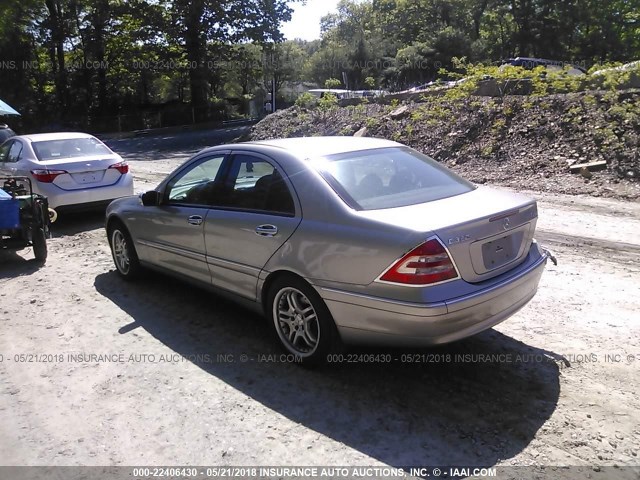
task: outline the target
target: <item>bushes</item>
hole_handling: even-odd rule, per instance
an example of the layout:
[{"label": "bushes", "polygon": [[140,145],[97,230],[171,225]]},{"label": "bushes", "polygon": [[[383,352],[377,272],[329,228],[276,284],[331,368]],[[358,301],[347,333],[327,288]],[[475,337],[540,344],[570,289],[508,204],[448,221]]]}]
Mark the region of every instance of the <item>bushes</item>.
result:
[{"label": "bushes", "polygon": [[296,100],[295,105],[301,108],[310,109],[316,107],[318,103],[317,97],[312,94],[308,92],[303,92],[305,93],[300,94]]},{"label": "bushes", "polygon": [[305,92],[298,96],[295,102],[296,107],[312,110],[310,109],[316,109],[322,112],[327,112],[338,107],[338,99],[333,93],[324,93],[320,99],[308,92]]}]

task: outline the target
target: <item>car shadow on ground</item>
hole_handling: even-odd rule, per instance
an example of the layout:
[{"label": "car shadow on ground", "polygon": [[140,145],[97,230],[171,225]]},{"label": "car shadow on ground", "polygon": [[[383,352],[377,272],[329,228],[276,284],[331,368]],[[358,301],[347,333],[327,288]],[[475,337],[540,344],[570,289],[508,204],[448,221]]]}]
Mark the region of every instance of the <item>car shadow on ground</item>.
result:
[{"label": "car shadow on ground", "polygon": [[66,236],[71,236],[98,228],[104,227],[105,223],[105,208],[83,212],[69,212],[61,213],[56,221],[50,226],[51,238],[58,238]]},{"label": "car shadow on ground", "polygon": [[[364,348],[348,351],[351,355],[385,353],[399,360],[387,364],[374,362],[338,363],[311,370],[281,360],[274,336],[264,319],[214,295],[161,275],[151,274],[135,284],[125,284],[114,271],[96,276],[95,288],[134,319],[134,323],[118,326],[122,336],[140,326],[175,352],[191,359],[200,368],[289,419],[386,464],[397,466],[449,465],[488,466],[517,455],[527,446],[556,408],[560,392],[558,363],[553,354],[530,346],[492,330],[452,345],[425,350],[384,350]],[[411,354],[416,363],[405,362],[407,354]]]}]

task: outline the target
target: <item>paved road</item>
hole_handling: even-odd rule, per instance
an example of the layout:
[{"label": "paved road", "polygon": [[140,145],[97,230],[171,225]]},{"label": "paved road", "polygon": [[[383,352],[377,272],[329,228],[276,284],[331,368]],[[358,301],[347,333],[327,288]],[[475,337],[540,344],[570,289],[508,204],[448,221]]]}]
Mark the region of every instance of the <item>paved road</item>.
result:
[{"label": "paved road", "polygon": [[105,140],[105,143],[115,151],[128,158],[153,160],[155,154],[168,155],[175,152],[186,153],[193,153],[203,148],[229,142],[250,130],[250,126],[238,126],[212,130],[197,130],[166,134],[156,134],[142,135],[130,138]]},{"label": "paved road", "polygon": [[166,175],[193,155],[204,148],[231,142],[249,131],[250,126],[240,126],[214,130],[201,130],[159,135],[140,136],[131,138],[106,140],[107,145],[126,159],[130,166],[136,182],[134,187],[136,192],[144,191],[155,187]]}]

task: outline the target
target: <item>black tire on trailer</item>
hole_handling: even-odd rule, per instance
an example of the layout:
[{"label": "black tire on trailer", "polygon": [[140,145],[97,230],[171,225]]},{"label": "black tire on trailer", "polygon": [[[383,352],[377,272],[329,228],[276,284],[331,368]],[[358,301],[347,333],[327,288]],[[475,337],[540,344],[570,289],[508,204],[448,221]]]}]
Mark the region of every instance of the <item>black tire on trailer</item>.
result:
[{"label": "black tire on trailer", "polygon": [[32,232],[32,241],[34,253],[36,261],[41,263],[45,263],[47,258],[48,252],[47,248],[45,230],[41,227],[36,227]]}]

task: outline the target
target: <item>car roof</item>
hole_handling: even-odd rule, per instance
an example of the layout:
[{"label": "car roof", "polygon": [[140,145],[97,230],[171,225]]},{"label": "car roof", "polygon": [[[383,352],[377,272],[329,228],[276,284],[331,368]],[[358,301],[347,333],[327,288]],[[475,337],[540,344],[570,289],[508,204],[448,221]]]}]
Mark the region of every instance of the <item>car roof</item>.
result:
[{"label": "car roof", "polygon": [[280,139],[262,140],[242,143],[237,145],[261,145],[275,147],[285,150],[300,158],[319,157],[348,152],[389,147],[398,147],[403,145],[396,142],[384,139],[365,137],[337,136],[320,136],[318,137],[301,137]]},{"label": "car roof", "polygon": [[93,138],[93,136],[85,133],[77,132],[56,132],[52,133],[30,134],[25,135],[21,135],[13,138],[19,138],[24,139],[30,142],[73,139],[84,138]]}]

